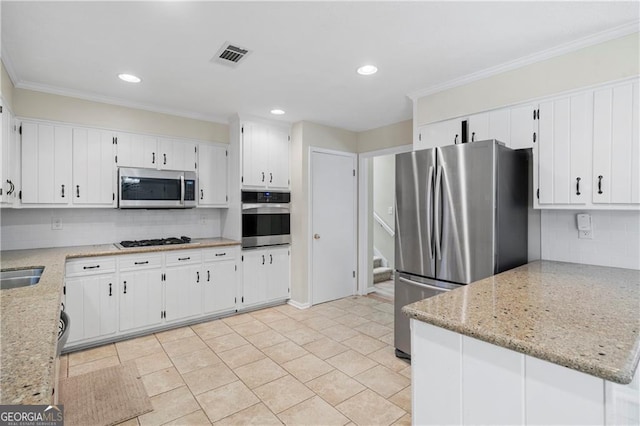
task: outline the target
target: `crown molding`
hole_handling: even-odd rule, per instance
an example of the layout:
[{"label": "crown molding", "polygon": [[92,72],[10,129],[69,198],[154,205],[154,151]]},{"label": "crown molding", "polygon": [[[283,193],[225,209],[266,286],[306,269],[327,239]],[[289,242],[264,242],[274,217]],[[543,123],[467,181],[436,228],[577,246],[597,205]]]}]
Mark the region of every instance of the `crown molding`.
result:
[{"label": "crown molding", "polygon": [[163,107],[155,105],[135,102],[123,99],[88,93],[71,89],[68,89],[36,83],[23,81],[15,85],[16,88],[75,98],[95,102],[126,107],[141,110],[193,119],[221,124],[228,124],[227,117],[206,114],[190,111]]},{"label": "crown molding", "polygon": [[1,60],[8,75],[14,87],[21,82],[20,81],[13,65],[13,63],[10,57],[4,49],[0,56],[0,60]]},{"label": "crown molding", "polygon": [[507,62],[439,84],[423,89],[409,93],[407,96],[414,101],[420,98],[486,78],[538,62],[572,52],[587,47],[632,34],[640,32],[640,19],[636,21],[594,34],[563,44]]}]

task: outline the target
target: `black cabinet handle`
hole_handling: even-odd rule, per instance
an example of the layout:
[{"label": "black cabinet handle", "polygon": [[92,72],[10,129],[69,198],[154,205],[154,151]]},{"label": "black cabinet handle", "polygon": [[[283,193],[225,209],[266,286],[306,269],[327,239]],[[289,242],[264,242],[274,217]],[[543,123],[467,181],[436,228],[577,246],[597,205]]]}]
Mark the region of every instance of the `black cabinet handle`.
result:
[{"label": "black cabinet handle", "polygon": [[221,256],[225,256],[226,254],[226,252],[222,253],[216,253],[215,255],[216,257]]},{"label": "black cabinet handle", "polygon": [[134,262],[135,265],[142,265],[147,264],[150,262],[148,261],[143,261],[141,262]]},{"label": "black cabinet handle", "polygon": [[190,257],[187,257],[183,258],[178,258],[179,262],[180,261],[190,260]]},{"label": "black cabinet handle", "polygon": [[195,282],[199,283],[200,279],[200,275],[198,270],[197,273],[197,281]]},{"label": "black cabinet handle", "polygon": [[210,280],[210,272],[211,271],[207,270],[207,282],[211,281]]},{"label": "black cabinet handle", "polygon": [[458,143],[457,139],[458,141],[458,134],[456,134],[454,138],[454,144],[457,144]]},{"label": "black cabinet handle", "polygon": [[201,195],[200,200],[203,200],[203,189],[200,189]]},{"label": "black cabinet handle", "polygon": [[266,264],[265,263],[265,257],[266,256],[262,255],[262,265]]},{"label": "black cabinet handle", "polygon": [[127,283],[126,281],[122,282],[124,283],[124,294],[128,293],[127,292]]},{"label": "black cabinet handle", "polygon": [[602,194],[603,193],[602,188],[602,181],[603,177],[604,176],[600,175],[598,177],[598,194]]},{"label": "black cabinet handle", "polygon": [[262,182],[266,181],[265,180],[265,173],[264,172],[260,172],[262,173]]},{"label": "black cabinet handle", "polygon": [[168,164],[167,163],[167,158],[166,153],[163,154],[164,158],[164,165]]},{"label": "black cabinet handle", "polygon": [[64,198],[65,198],[65,186],[63,183],[61,186],[61,197]]},{"label": "black cabinet handle", "polygon": [[272,183],[273,179],[273,175],[274,174],[270,173],[270,181],[268,182]]},{"label": "black cabinet handle", "polygon": [[112,294],[112,283],[109,283],[109,295],[111,298]]},{"label": "black cabinet handle", "polygon": [[155,152],[152,152],[152,164],[155,164]]},{"label": "black cabinet handle", "polygon": [[471,142],[474,142],[475,140],[475,132],[472,132],[472,135]]},{"label": "black cabinet handle", "polygon": [[80,197],[79,186],[80,185],[76,185],[76,197],[78,198]]},{"label": "black cabinet handle", "polygon": [[273,258],[271,254],[269,255],[270,257],[270,264],[274,263],[273,262]]},{"label": "black cabinet handle", "polygon": [[84,270],[91,269],[95,269],[100,268],[100,265],[96,265],[92,266],[84,266],[83,268]]},{"label": "black cabinet handle", "polygon": [[580,182],[581,178],[579,177],[577,177],[576,180],[576,195],[581,195],[580,188]]}]

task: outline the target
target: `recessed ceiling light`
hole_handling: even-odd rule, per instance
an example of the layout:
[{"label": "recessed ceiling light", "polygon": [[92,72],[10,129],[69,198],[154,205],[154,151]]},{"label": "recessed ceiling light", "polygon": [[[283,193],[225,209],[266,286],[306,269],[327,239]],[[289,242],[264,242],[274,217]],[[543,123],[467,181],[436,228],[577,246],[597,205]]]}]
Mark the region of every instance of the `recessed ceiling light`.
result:
[{"label": "recessed ceiling light", "polygon": [[276,115],[281,115],[285,114],[285,111],[280,109],[272,109],[270,112],[271,114]]},{"label": "recessed ceiling light", "polygon": [[133,83],[137,83],[141,82],[141,78],[138,77],[134,75],[130,74],[122,73],[124,74],[119,74],[118,77],[122,80],[126,82]]},{"label": "recessed ceiling light", "polygon": [[357,69],[358,74],[363,75],[370,75],[375,74],[378,70],[376,66],[372,65],[363,65]]}]

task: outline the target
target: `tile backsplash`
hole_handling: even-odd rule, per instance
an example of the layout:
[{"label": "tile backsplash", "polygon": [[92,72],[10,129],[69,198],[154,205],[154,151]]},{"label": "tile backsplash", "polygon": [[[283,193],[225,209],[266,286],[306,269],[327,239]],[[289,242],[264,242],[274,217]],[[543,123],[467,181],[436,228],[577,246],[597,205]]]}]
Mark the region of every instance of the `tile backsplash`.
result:
[{"label": "tile backsplash", "polygon": [[[543,210],[541,220],[541,253],[543,259],[635,269],[640,269],[640,211],[589,211]],[[587,213],[591,215],[592,219],[593,239],[579,239],[578,234],[576,217],[577,213]]]},{"label": "tile backsplash", "polygon": [[[220,209],[154,210],[85,209],[1,209],[1,221],[0,244],[2,250],[84,245],[111,243],[128,240],[169,237],[179,237],[184,235],[194,238],[217,237],[221,235]],[[52,230],[53,219],[61,219],[62,230]]]}]

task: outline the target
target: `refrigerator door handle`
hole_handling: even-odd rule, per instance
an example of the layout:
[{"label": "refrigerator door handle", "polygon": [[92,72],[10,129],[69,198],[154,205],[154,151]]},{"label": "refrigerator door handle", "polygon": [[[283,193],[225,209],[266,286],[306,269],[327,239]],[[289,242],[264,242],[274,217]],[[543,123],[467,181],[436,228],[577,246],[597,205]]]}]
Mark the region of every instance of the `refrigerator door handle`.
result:
[{"label": "refrigerator door handle", "polygon": [[414,281],[408,279],[403,277],[398,277],[399,281],[412,285],[426,288],[441,292],[447,292],[451,290],[451,289],[440,287]]},{"label": "refrigerator door handle", "polygon": [[433,171],[434,167],[430,166],[428,170],[427,185],[427,192],[426,196],[427,202],[427,235],[429,255],[430,259],[434,259],[433,246],[433,223],[432,216],[433,218],[432,202],[433,196],[432,192],[433,188]]},{"label": "refrigerator door handle", "polygon": [[437,167],[435,186],[435,192],[434,221],[433,219],[434,227],[434,235],[436,256],[437,260],[442,260],[441,247],[441,240],[440,229],[441,225],[440,221],[441,211],[441,198],[442,196],[441,185],[443,169],[441,165]]}]

